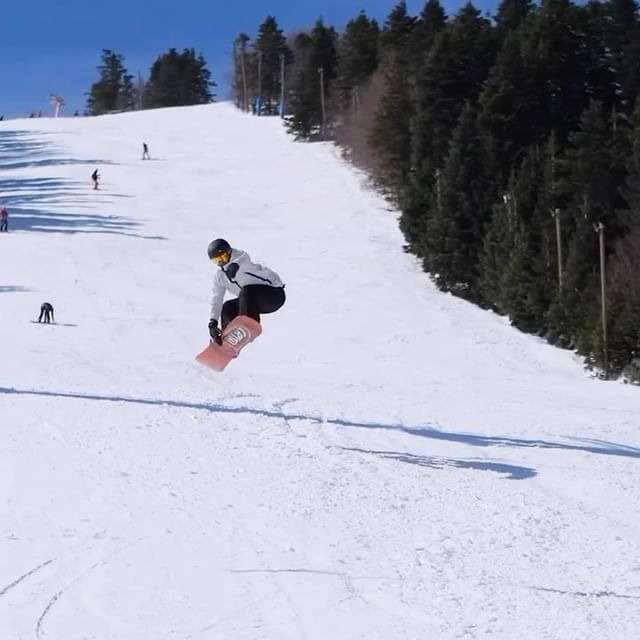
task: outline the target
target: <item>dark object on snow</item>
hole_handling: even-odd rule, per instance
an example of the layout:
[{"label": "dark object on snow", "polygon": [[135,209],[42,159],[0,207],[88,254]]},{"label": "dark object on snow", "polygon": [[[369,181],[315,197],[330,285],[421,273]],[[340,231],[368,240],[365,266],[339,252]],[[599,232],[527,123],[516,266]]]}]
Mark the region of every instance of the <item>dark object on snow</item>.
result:
[{"label": "dark object on snow", "polygon": [[217,343],[218,345],[222,345],[221,331],[218,326],[218,321],[215,319],[210,319],[208,325],[209,332],[211,339]]},{"label": "dark object on snow", "polygon": [[54,314],[54,309],[50,302],[44,302],[41,306],[40,310],[40,314],[38,319],[38,323],[43,321],[48,324],[55,321]]}]

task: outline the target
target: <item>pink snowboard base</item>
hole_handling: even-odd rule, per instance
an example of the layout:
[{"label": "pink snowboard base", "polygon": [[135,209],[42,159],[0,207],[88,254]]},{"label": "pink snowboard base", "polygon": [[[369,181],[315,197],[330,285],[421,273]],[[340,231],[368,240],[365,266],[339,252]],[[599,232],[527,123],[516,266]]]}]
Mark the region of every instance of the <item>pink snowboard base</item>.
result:
[{"label": "pink snowboard base", "polygon": [[212,341],[203,351],[196,356],[197,361],[211,369],[218,371],[222,371],[232,359],[236,358],[241,350],[261,334],[262,330],[260,323],[247,316],[237,316],[225,329],[222,334],[222,346]]}]

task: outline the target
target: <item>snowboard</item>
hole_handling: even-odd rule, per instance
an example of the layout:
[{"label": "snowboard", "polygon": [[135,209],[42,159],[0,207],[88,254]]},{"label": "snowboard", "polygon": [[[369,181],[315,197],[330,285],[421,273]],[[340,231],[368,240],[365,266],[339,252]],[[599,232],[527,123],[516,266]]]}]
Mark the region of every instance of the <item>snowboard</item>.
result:
[{"label": "snowboard", "polygon": [[36,320],[31,320],[30,322],[34,324],[47,325],[55,326],[72,327],[76,327],[77,325],[78,324],[70,323],[61,323],[52,321],[52,322],[47,323],[43,322],[45,321],[39,322]]},{"label": "snowboard", "polygon": [[222,344],[218,345],[214,340],[201,352],[195,358],[198,362],[216,371],[223,371],[230,361],[237,357],[242,349],[260,335],[262,331],[260,323],[247,316],[240,315],[229,323],[222,333]]}]

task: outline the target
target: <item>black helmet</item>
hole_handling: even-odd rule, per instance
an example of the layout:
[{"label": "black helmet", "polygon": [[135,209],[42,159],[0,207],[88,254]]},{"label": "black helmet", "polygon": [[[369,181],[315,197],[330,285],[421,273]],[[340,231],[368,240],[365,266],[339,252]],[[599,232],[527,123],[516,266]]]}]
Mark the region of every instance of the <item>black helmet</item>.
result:
[{"label": "black helmet", "polygon": [[210,260],[214,260],[219,264],[225,264],[229,260],[232,249],[229,243],[223,239],[219,238],[211,242],[210,242],[207,249],[207,253]]}]

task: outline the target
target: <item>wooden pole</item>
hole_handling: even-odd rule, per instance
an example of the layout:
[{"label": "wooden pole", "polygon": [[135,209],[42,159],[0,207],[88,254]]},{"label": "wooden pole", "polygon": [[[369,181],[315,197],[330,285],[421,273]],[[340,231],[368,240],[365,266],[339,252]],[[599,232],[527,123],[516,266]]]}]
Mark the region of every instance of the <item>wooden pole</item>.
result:
[{"label": "wooden pole", "polygon": [[324,71],[323,67],[319,67],[318,72],[320,76],[320,92],[322,121],[321,126],[321,139],[324,140],[326,133],[326,120],[325,103],[324,80]]},{"label": "wooden pole", "polygon": [[608,370],[608,346],[607,325],[606,302],[606,265],[605,254],[604,231],[604,226],[601,222],[596,225],[596,230],[599,236],[600,268],[601,290],[601,316],[602,328],[603,350],[603,366],[606,374]]},{"label": "wooden pole", "polygon": [[258,51],[258,88],[256,102],[256,115],[261,115],[262,109],[262,51]]},{"label": "wooden pole", "polygon": [[248,107],[248,100],[247,83],[245,63],[245,47],[244,42],[241,46],[240,56],[241,66],[241,71],[243,91],[243,109],[245,112],[249,110]]},{"label": "wooden pole", "polygon": [[280,79],[281,83],[280,102],[280,117],[284,117],[285,113],[284,98],[285,100],[285,58],[284,53],[280,53]]},{"label": "wooden pole", "polygon": [[562,251],[561,226],[560,217],[560,208],[556,208],[551,212],[555,220],[557,252],[558,285],[561,294],[563,286],[563,271],[562,266],[563,262]]}]

